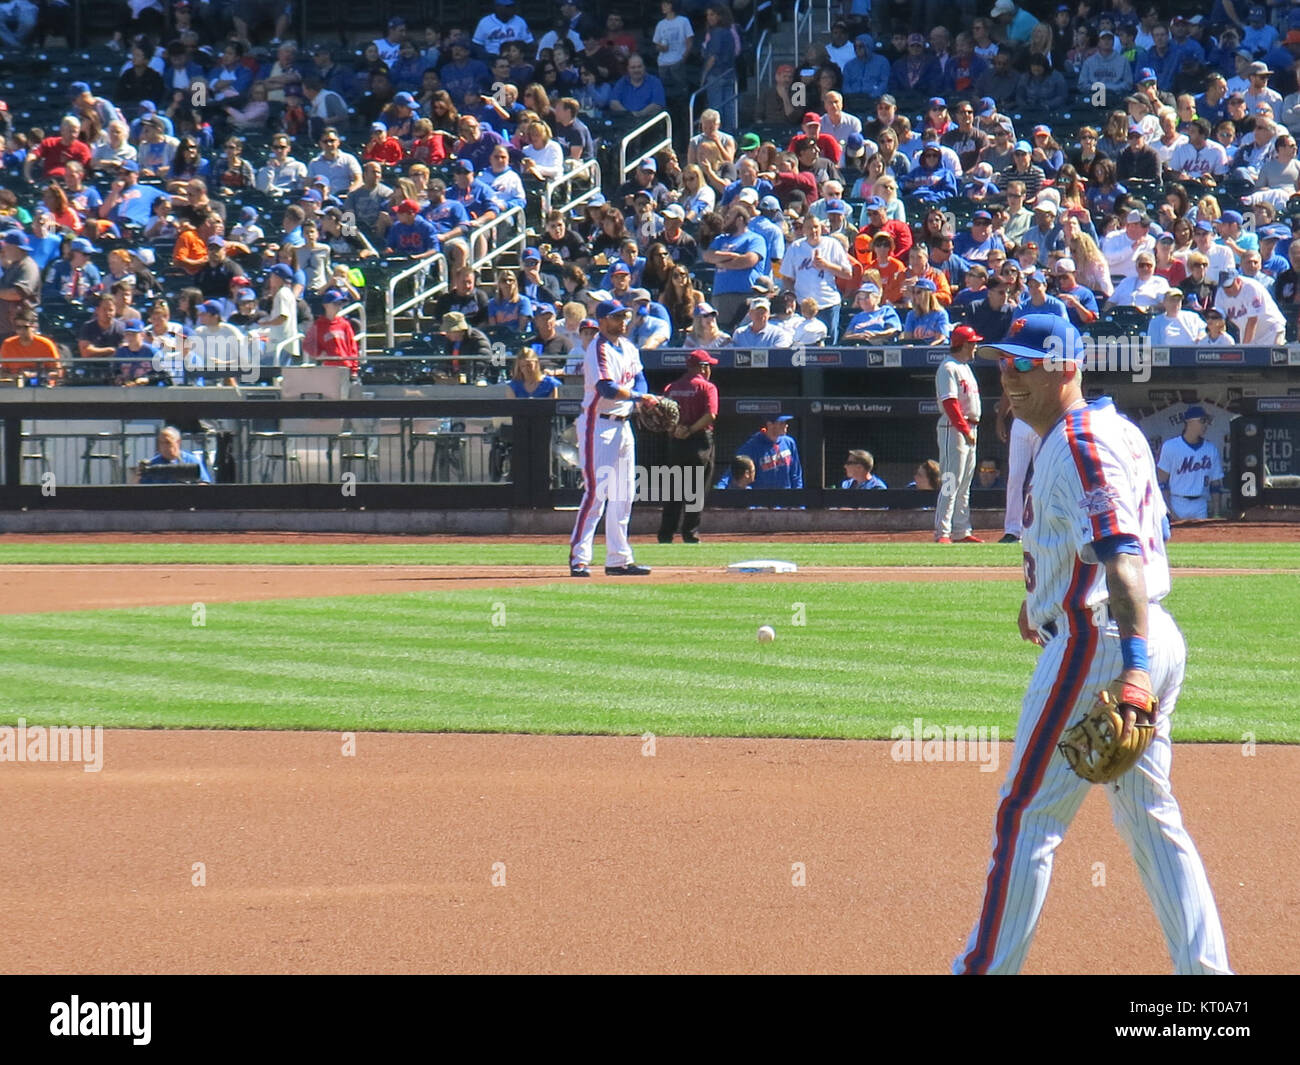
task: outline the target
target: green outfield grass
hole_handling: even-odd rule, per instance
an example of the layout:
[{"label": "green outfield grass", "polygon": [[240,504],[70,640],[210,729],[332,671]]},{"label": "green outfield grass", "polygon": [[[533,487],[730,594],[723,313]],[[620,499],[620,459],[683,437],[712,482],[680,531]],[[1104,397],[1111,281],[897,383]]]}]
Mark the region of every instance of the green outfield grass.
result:
[{"label": "green outfield grass", "polygon": [[[567,563],[567,542],[558,536],[554,543],[485,541],[448,543],[433,537],[402,543],[353,544],[305,543],[179,543],[155,542],[143,537],[127,543],[34,543],[0,544],[0,564],[139,564],[500,565],[554,565],[563,570]],[[930,543],[817,543],[811,534],[807,542],[709,541],[696,545],[635,542],[636,559],[644,564],[719,566],[751,558],[778,558],[806,566],[943,566],[947,565],[1020,566],[1020,545],[938,545]],[[1179,544],[1176,537],[1170,544],[1171,564],[1183,567],[1215,566],[1246,570],[1300,568],[1300,543],[1235,543]],[[603,564],[603,550],[598,542],[596,564]]]},{"label": "green outfield grass", "polygon": [[[919,715],[931,724],[997,725],[1009,739],[1037,650],[1017,639],[1015,616],[1023,591],[1010,574],[1007,581],[960,583],[779,583],[669,586],[560,580],[524,588],[207,605],[205,626],[194,627],[190,607],[0,616],[0,685],[4,722],[88,724],[122,727],[396,730],[880,738]],[[1191,645],[1187,683],[1176,715],[1175,738],[1239,742],[1248,730],[1260,741],[1300,742],[1293,626],[1300,613],[1300,583],[1289,577],[1181,578],[1170,601]],[[777,627],[777,642],[759,646],[755,628],[766,623]]]}]

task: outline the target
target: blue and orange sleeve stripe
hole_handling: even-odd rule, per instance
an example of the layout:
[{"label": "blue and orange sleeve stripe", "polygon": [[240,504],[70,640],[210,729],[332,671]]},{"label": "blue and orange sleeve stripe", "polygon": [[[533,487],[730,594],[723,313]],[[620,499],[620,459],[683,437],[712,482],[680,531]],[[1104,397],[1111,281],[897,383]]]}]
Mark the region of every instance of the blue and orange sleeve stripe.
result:
[{"label": "blue and orange sleeve stripe", "polygon": [[[1084,491],[1088,494],[1108,484],[1091,422],[1090,412],[1086,409],[1069,414],[1065,421],[1065,431],[1068,447]],[[1121,530],[1115,512],[1090,515],[1093,541],[1120,534]]]}]

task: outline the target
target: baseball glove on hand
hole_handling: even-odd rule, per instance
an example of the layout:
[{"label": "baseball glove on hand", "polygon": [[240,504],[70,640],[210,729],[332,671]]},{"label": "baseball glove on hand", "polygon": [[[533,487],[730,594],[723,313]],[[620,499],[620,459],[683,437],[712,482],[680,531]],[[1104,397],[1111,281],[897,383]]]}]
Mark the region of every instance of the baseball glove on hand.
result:
[{"label": "baseball glove on hand", "polygon": [[657,397],[657,402],[652,406],[638,404],[634,413],[634,418],[639,428],[654,432],[671,433],[678,423],[680,410],[676,401],[665,397]]},{"label": "baseball glove on hand", "polygon": [[[1064,733],[1058,747],[1076,774],[1091,783],[1106,783],[1116,780],[1134,766],[1148,747],[1155,734],[1158,700],[1152,693],[1140,686],[1116,680],[1100,693],[1087,713]],[[1121,742],[1125,708],[1133,708],[1137,714],[1135,723],[1128,737]]]}]

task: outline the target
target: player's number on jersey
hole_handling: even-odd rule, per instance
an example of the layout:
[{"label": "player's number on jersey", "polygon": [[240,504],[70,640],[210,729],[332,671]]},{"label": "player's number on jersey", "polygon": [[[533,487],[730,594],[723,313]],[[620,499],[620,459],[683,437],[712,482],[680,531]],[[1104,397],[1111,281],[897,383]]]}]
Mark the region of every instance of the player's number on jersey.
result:
[{"label": "player's number on jersey", "polygon": [[1024,574],[1026,591],[1030,593],[1034,592],[1036,585],[1036,564],[1033,556],[1027,552],[1023,553]]}]

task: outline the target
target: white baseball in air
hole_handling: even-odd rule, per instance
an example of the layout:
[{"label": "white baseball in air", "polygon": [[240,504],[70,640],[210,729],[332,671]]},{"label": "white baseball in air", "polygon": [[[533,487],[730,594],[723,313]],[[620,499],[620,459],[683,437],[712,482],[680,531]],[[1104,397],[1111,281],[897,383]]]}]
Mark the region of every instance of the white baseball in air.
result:
[{"label": "white baseball in air", "polygon": [[775,638],[775,631],[773,627],[766,625],[758,627],[757,634],[758,642],[763,643],[772,642]]}]

